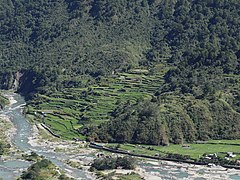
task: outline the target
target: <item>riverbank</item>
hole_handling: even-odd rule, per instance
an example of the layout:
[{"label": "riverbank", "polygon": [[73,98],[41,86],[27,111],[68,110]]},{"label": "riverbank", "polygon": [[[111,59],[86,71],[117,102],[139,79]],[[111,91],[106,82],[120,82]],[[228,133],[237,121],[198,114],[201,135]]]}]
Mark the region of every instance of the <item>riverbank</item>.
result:
[{"label": "riverbank", "polygon": [[[2,160],[7,159],[13,158],[12,157],[12,155],[17,153],[18,152],[15,146],[12,142],[13,135],[14,136],[16,133],[16,129],[9,116],[4,114],[0,114],[0,140],[6,145],[10,145],[6,152],[4,152],[4,156],[1,157]],[[9,100],[9,104],[6,106],[10,106],[17,102],[14,99],[14,98],[8,95],[4,95],[3,97],[7,98]]]},{"label": "riverbank", "polygon": [[[28,131],[24,136],[18,138],[13,141],[20,145],[16,142],[21,142],[23,139],[23,146],[25,146],[26,151],[31,150],[50,159],[54,163],[67,173],[73,177],[80,177],[77,173],[86,172],[88,178],[81,178],[84,179],[96,179],[93,175],[88,172],[89,165],[94,158],[96,158],[95,154],[99,150],[94,150],[86,147],[87,143],[86,142],[72,141],[67,141],[54,137],[39,124],[29,125],[25,121],[25,117],[21,116],[20,110],[16,110],[16,108],[11,109],[7,112],[11,114],[12,110],[15,113],[12,117],[13,122],[19,129],[23,129],[22,131],[18,131],[19,136],[23,134]],[[220,178],[217,174],[223,176],[222,172],[226,172],[226,174],[231,174],[226,178],[221,179],[232,179],[229,177],[239,174],[238,171],[234,171],[226,169],[220,169],[217,167],[215,167],[221,171],[216,171],[216,174],[212,173],[211,175],[211,168],[208,170],[207,166],[202,166],[197,169],[195,168],[191,169],[193,165],[187,164],[174,163],[172,166],[168,165],[165,161],[155,161],[153,160],[149,161],[145,159],[139,162],[135,171],[133,172],[140,174],[142,178],[147,179],[166,179],[170,177],[173,179],[182,179],[189,176],[189,179],[193,179],[196,177],[207,177],[204,179],[215,179]],[[18,103],[13,107],[24,104],[24,101],[17,96]],[[129,173],[128,171],[122,170],[117,170],[118,173]],[[75,162],[79,164],[79,169],[73,167]],[[72,165],[71,162],[67,163],[66,160],[74,162]],[[11,98],[11,101],[14,102],[14,99]],[[17,114],[17,121],[15,119]],[[19,124],[19,122],[23,122]],[[30,147],[29,142],[31,145]],[[71,174],[74,173],[75,175]]]},{"label": "riverbank", "polygon": [[179,163],[167,161],[148,160],[144,159],[139,159],[138,165],[137,165],[136,169],[132,170],[117,169],[100,171],[96,172],[99,176],[105,175],[105,177],[110,176],[114,178],[120,177],[125,175],[138,174],[140,178],[136,179],[155,180],[165,180],[170,179],[177,180],[181,179],[190,180],[200,180],[198,179],[205,180],[230,180],[235,179],[233,180],[239,179],[239,171],[234,169],[230,169],[224,168],[220,166],[210,167],[199,165],[195,165],[184,163]]},{"label": "riverbank", "polygon": [[16,133],[16,129],[10,119],[7,115],[0,114],[0,139],[6,143],[8,143],[12,145],[12,144],[11,140],[15,133]]},{"label": "riverbank", "polygon": [[[147,155],[142,155],[134,154],[130,152],[121,150],[116,150],[99,145],[95,146],[93,144],[89,145],[94,148],[100,149],[109,153],[114,154],[120,154],[134,156],[139,158],[137,159],[143,159],[136,170],[132,171],[141,175],[145,179],[162,179],[160,178],[167,179],[179,179],[179,176],[181,177],[180,179],[185,178],[194,179],[201,178],[209,180],[212,179],[222,180],[223,179],[231,179],[231,177],[236,177],[240,179],[240,171],[236,169],[213,165],[209,168],[207,164],[203,164],[192,162],[181,162],[181,160],[168,159],[168,160],[153,156]],[[126,170],[122,170],[123,172]],[[177,176],[178,178],[174,178]]]},{"label": "riverbank", "polygon": [[[224,168],[220,166],[216,166],[211,168],[201,165],[195,165],[187,163],[183,163],[167,161],[162,160],[158,161],[154,160],[148,160],[140,158],[144,160],[139,163],[136,169],[131,171],[127,170],[120,169],[104,172],[105,173],[110,173],[115,171],[115,174],[129,174],[132,172],[140,175],[142,179],[149,180],[157,180],[169,178],[176,179],[179,178],[173,178],[179,174],[184,174],[180,176],[188,177],[191,179],[203,178],[209,180],[214,178],[218,180],[223,179],[231,179],[230,176],[238,176],[240,175],[238,170],[232,169]],[[45,129],[39,124],[35,124],[33,127],[33,131],[34,135],[29,139],[29,143],[33,146],[38,146],[47,147],[53,151],[58,152],[63,152],[69,155],[69,160],[67,164],[74,168],[78,168],[88,170],[90,164],[93,158],[88,160],[84,157],[78,158],[82,153],[87,154],[91,153],[94,154],[99,150],[95,150],[88,148],[86,148],[87,144],[86,142],[70,141],[65,141],[60,139],[53,136]],[[167,172],[166,175],[162,175],[163,172]]]},{"label": "riverbank", "polygon": [[[39,124],[35,124],[34,126],[33,124],[33,134],[31,138],[29,138],[29,143],[34,147],[40,146],[41,147],[46,147],[52,151],[53,152],[61,152],[66,154],[69,156],[69,160],[65,162],[70,166],[74,168],[83,169],[87,171],[90,167],[90,165],[92,162],[94,158],[98,158],[96,156],[97,150],[91,148],[87,148],[88,145],[89,144],[83,141],[68,141],[62,140],[53,136],[45,129]],[[118,169],[117,170],[102,172],[107,174],[116,171],[116,174],[125,175],[130,173],[133,172],[140,175],[142,179],[148,180],[157,179],[159,180],[159,176],[154,175],[148,172],[147,172],[139,166],[134,170],[130,170]],[[92,158],[89,158],[83,155],[90,155],[88,154],[92,154]],[[90,174],[94,175],[94,172]]]},{"label": "riverbank", "polygon": [[[165,175],[165,177],[175,179],[173,174],[177,174],[182,173],[182,177],[183,179],[185,175],[187,177],[184,178],[193,179],[201,178],[203,179],[210,180],[214,179],[215,180],[222,180],[222,179],[226,180],[231,179],[232,176],[240,175],[239,171],[235,169],[230,169],[219,166],[209,167],[201,165],[196,165],[185,163],[179,163],[167,161],[154,161],[150,160],[152,161],[146,161],[146,166],[140,168],[144,168],[144,171],[148,171],[151,169],[153,175],[158,176],[160,179],[161,175],[161,172],[163,175],[165,171],[166,173],[171,168],[171,172]],[[187,174],[184,174],[184,172],[187,172]]]},{"label": "riverbank", "polygon": [[[148,180],[157,180],[169,178],[172,179],[179,179],[174,177],[179,175],[177,174],[182,174],[180,179],[185,177],[191,179],[203,178],[207,180],[214,179],[219,180],[226,179],[231,179],[231,176],[240,176],[240,172],[238,170],[225,168],[220,166],[215,166],[210,168],[205,165],[197,165],[186,163],[175,162],[160,160],[148,160],[144,159],[140,162],[135,170],[127,170],[119,169],[110,171],[102,172],[107,174],[115,171],[115,174],[121,174],[121,175],[133,173],[139,174],[143,179]],[[47,147],[53,151],[58,152],[63,152],[69,155],[69,159],[68,164],[73,167],[88,170],[89,166],[87,166],[91,163],[92,159],[88,159],[87,161],[85,157],[78,158],[82,153],[87,154],[92,153],[92,154],[97,152],[97,150],[86,148],[87,144],[86,142],[65,141],[58,138],[54,137],[39,124],[35,124],[33,127],[33,136],[29,139],[29,143],[33,146],[38,146]],[[117,155],[115,152],[113,155]]]},{"label": "riverbank", "polygon": [[67,154],[76,154],[74,155],[81,154],[92,154],[96,152],[97,151],[91,148],[88,148],[88,143],[87,143],[83,141],[68,141],[57,138],[53,136],[45,129],[40,125],[42,124],[35,124],[33,125],[32,136],[28,138],[29,140],[28,142],[31,146],[36,147],[46,147],[54,152],[63,152]]},{"label": "riverbank", "polygon": [[[8,153],[8,154],[10,153],[12,154],[16,152],[16,150],[17,150],[12,142],[12,139],[15,134],[17,129],[16,128],[12,122],[9,116],[4,114],[0,114],[0,137],[1,141],[5,143],[5,144],[9,144],[10,146]],[[9,95],[3,95],[3,97],[7,98],[9,100],[9,104],[6,106],[10,106],[16,103],[17,102],[14,98]]]},{"label": "riverbank", "polygon": [[90,153],[95,150],[90,149],[87,151],[76,143],[72,142],[63,141],[59,139],[53,139],[41,129],[39,130],[37,126],[33,126],[27,122],[25,117],[22,114],[22,110],[25,103],[24,99],[20,96],[11,92],[6,92],[5,95],[10,101],[10,105],[3,109],[1,113],[2,121],[7,122],[9,126],[1,126],[1,132],[4,132],[4,137],[8,138],[7,142],[11,143],[14,151],[9,151],[9,153],[1,157],[0,168],[0,177],[7,180],[10,176],[13,179],[19,177],[22,170],[26,170],[32,162],[28,162],[24,161],[27,154],[29,155],[31,151],[43,156],[51,161],[64,172],[70,177],[77,179],[94,179],[94,175],[88,172],[88,167],[81,170],[73,168],[64,162],[68,158],[78,159],[81,157],[88,157]]},{"label": "riverbank", "polygon": [[[91,179],[95,179],[95,174],[88,171],[90,167],[90,165],[94,158],[94,154],[96,153],[96,150],[87,147],[87,143],[86,142],[68,141],[57,138],[51,135],[45,128],[40,125],[42,124],[34,124],[32,127],[32,133],[31,137],[28,138],[28,143],[34,148],[38,147],[46,149],[48,149],[48,152],[63,154],[64,154],[65,157],[66,155],[68,160],[64,159],[58,159],[67,165],[67,167],[69,167],[83,171],[85,171],[87,175],[88,174]],[[65,172],[67,176],[72,177],[71,174],[71,170],[67,169],[63,169]],[[75,166],[76,162],[79,166]],[[71,162],[75,162],[74,164]]]},{"label": "riverbank", "polygon": [[[57,138],[51,135],[47,130],[40,125],[42,124],[35,124],[33,125],[32,126],[32,131],[31,137],[28,137],[28,143],[33,147],[46,147],[51,150],[57,152],[63,152],[69,154],[79,153],[84,154],[90,154],[95,152],[97,151],[91,148],[85,148],[87,147],[87,143],[83,141],[77,141],[79,142],[73,141],[68,141]],[[10,128],[5,128],[4,130],[1,126],[2,132],[4,132],[8,142],[11,143],[12,136],[13,137],[16,133],[16,129],[14,125],[8,116],[6,115],[1,114],[0,117],[3,121],[7,123]],[[7,94],[3,96],[7,98],[8,98],[10,103],[8,106],[11,106],[17,102],[12,95],[13,94]],[[8,129],[7,131],[5,130]]]},{"label": "riverbank", "polygon": [[[4,112],[0,113],[0,138],[5,144],[9,144],[10,145],[7,152],[4,153],[1,157],[1,161],[4,162],[12,161],[12,162],[16,161],[17,162],[22,162],[22,163],[26,162],[26,164],[30,164],[28,162],[27,163],[23,157],[23,155],[26,153],[18,149],[13,141],[14,136],[17,134],[17,129],[12,121],[10,116],[9,116],[7,112],[5,115],[4,110],[2,111]],[[17,102],[12,95],[12,91],[11,93],[3,94],[3,96],[9,100],[9,104],[4,108],[9,108],[9,111],[13,110],[10,107],[16,103],[18,103]],[[26,169],[26,167],[22,169],[22,170]]]},{"label": "riverbank", "polygon": [[10,119],[7,115],[0,114],[0,138],[2,144],[8,148],[4,148],[5,150],[2,157],[0,158],[3,160],[5,156],[8,156],[12,154],[16,153],[17,150],[11,140],[12,138],[16,133],[16,129]]}]

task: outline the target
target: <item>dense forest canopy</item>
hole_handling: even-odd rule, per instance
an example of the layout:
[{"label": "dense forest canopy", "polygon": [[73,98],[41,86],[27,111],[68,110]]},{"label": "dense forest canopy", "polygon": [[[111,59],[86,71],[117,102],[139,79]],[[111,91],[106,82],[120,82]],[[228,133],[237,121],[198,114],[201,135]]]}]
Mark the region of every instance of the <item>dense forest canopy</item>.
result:
[{"label": "dense forest canopy", "polygon": [[[20,82],[16,88],[21,92],[26,94],[33,93],[47,94],[67,88],[86,87],[90,84],[96,83],[97,79],[108,76],[116,72],[127,72],[134,68],[147,68],[152,74],[157,73],[159,65],[169,67],[164,77],[164,84],[159,84],[159,89],[155,93],[153,102],[140,102],[136,104],[125,104],[114,111],[120,112],[112,115],[113,120],[109,123],[98,127],[99,131],[94,127],[94,137],[89,129],[88,135],[96,139],[104,141],[145,143],[156,144],[166,144],[170,142],[180,143],[184,140],[191,141],[199,139],[204,140],[210,138],[239,138],[240,106],[239,80],[240,68],[240,4],[238,0],[117,0],[58,0],[54,1],[48,0],[35,1],[31,0],[0,0],[0,88],[5,89],[14,88],[16,79]],[[145,114],[141,114],[142,103],[146,103],[150,110]],[[101,132],[106,132],[110,137],[101,137]],[[121,127],[125,131],[119,131]]]}]

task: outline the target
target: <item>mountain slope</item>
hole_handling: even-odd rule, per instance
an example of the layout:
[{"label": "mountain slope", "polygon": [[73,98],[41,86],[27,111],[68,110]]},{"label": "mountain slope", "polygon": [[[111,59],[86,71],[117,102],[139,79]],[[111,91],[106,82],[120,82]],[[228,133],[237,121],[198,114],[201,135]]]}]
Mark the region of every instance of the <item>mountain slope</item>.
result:
[{"label": "mountain slope", "polygon": [[[158,144],[165,144],[169,142],[179,143],[185,141],[226,138],[239,138],[240,104],[239,84],[240,64],[240,33],[239,4],[237,0],[224,1],[178,0],[136,0],[132,1],[122,0],[87,0],[27,1],[19,0],[15,1],[3,0],[1,4],[0,25],[0,47],[1,51],[0,60],[0,88],[5,89],[13,88],[15,80],[19,81],[18,91],[32,100],[31,105],[45,103],[44,97],[48,96],[52,101],[58,93],[68,99],[65,92],[69,91],[75,101],[73,101],[75,114],[67,114],[74,119],[93,117],[91,108],[84,107],[85,111],[81,112],[82,108],[78,107],[77,101],[80,99],[85,101],[88,92],[93,98],[105,97],[106,93],[95,94],[91,88],[103,83],[110,90],[114,84],[119,86],[117,78],[122,78],[120,73],[138,73],[140,77],[139,82],[128,82],[135,78],[126,79],[125,86],[120,90],[126,98],[128,87],[136,87],[132,90],[136,93],[144,91],[143,84],[147,93],[151,98],[138,98],[121,106],[105,107],[103,116],[110,121],[95,128],[100,124],[88,123],[82,123],[86,126],[76,128],[73,133],[80,133],[97,140],[118,142],[122,141]],[[121,138],[116,135],[119,125],[124,121],[135,124],[133,128],[129,128]],[[138,113],[141,109],[142,103],[157,111],[147,116]],[[74,90],[76,88],[88,88],[83,96],[82,91]],[[148,83],[141,82],[144,74],[148,77]],[[38,107],[29,111],[31,115],[42,108]],[[122,96],[118,98],[121,104],[127,103]],[[100,132],[105,132],[110,136],[103,138]],[[152,137],[157,140],[151,140],[146,137]],[[123,110],[128,107],[130,112]],[[159,81],[151,80],[159,78]],[[139,129],[135,129],[136,123]],[[116,111],[121,113],[112,114]]]}]

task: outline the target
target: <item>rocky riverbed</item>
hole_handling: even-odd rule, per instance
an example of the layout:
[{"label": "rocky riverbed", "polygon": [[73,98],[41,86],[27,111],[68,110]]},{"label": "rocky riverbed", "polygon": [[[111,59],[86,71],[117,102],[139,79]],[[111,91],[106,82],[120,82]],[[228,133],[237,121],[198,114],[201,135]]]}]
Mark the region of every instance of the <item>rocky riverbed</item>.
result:
[{"label": "rocky riverbed", "polygon": [[[3,109],[0,113],[0,117],[4,123],[8,124],[7,128],[1,130],[3,131],[6,137],[6,141],[12,145],[12,147],[9,152],[5,155],[1,157],[0,168],[0,177],[7,180],[16,178],[20,175],[21,171],[29,167],[31,163],[22,160],[22,154],[28,154],[33,151],[34,152],[45,157],[53,162],[57,166],[64,171],[68,175],[77,179],[93,179],[96,177],[85,168],[81,169],[73,168],[64,162],[64,161],[69,159],[71,153],[75,158],[90,157],[87,159],[93,159],[94,156],[91,156],[91,152],[94,150],[86,149],[77,150],[80,145],[73,142],[59,141],[55,141],[45,140],[38,132],[42,132],[36,129],[37,127],[27,122],[26,118],[23,116],[22,111],[23,107],[25,104],[24,98],[17,94],[7,92],[4,97],[8,97],[11,102],[9,106]],[[72,150],[75,149],[75,151]]]}]

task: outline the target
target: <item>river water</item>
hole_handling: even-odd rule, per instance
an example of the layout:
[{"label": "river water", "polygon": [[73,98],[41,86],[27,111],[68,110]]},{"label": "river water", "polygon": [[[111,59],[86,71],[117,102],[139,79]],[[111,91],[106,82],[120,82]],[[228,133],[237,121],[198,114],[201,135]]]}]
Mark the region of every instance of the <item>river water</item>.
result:
[{"label": "river water", "polygon": [[[6,115],[10,118],[14,125],[17,130],[15,134],[12,139],[12,143],[19,149],[25,152],[30,153],[31,151],[35,152],[39,155],[42,155],[51,161],[60,168],[75,178],[84,179],[92,179],[89,173],[83,170],[72,168],[64,163],[63,160],[66,160],[70,157],[62,153],[54,152],[46,147],[33,147],[28,143],[29,139],[32,135],[32,125],[27,122],[25,118],[22,114],[22,107],[25,103],[24,98],[17,94],[12,94],[17,103],[12,104],[10,107],[7,107],[0,112],[2,114]],[[21,174],[21,170],[28,167],[31,163],[19,160],[13,160],[15,161],[0,162],[0,177],[4,180],[9,180],[13,179],[17,177]],[[11,94],[7,95],[11,97]]]},{"label": "river water", "polygon": [[[13,96],[17,102],[6,108],[1,111],[0,110],[0,114],[4,114],[10,117],[13,123],[17,130],[15,134],[12,139],[12,143],[16,145],[17,148],[29,154],[32,151],[44,156],[51,161],[56,165],[67,173],[75,178],[87,180],[94,178],[87,171],[78,169],[72,168],[64,163],[63,160],[67,160],[69,156],[59,152],[54,152],[47,147],[33,147],[28,143],[29,139],[32,135],[32,127],[25,118],[22,114],[22,107],[25,103],[24,99],[20,95],[11,93],[13,94],[8,94],[8,96]],[[220,168],[212,169],[202,166],[195,166],[187,164],[181,164],[162,162],[147,163],[144,161],[139,163],[139,165],[146,174],[150,175],[148,179],[161,179],[166,180],[177,179],[202,180],[210,179],[219,180],[240,180],[240,175],[239,171],[228,169]],[[25,169],[30,166],[29,162],[18,160],[10,160],[4,162],[0,160],[0,177],[4,180],[11,180],[19,177],[23,169]],[[89,156],[83,153],[82,157]]]}]

